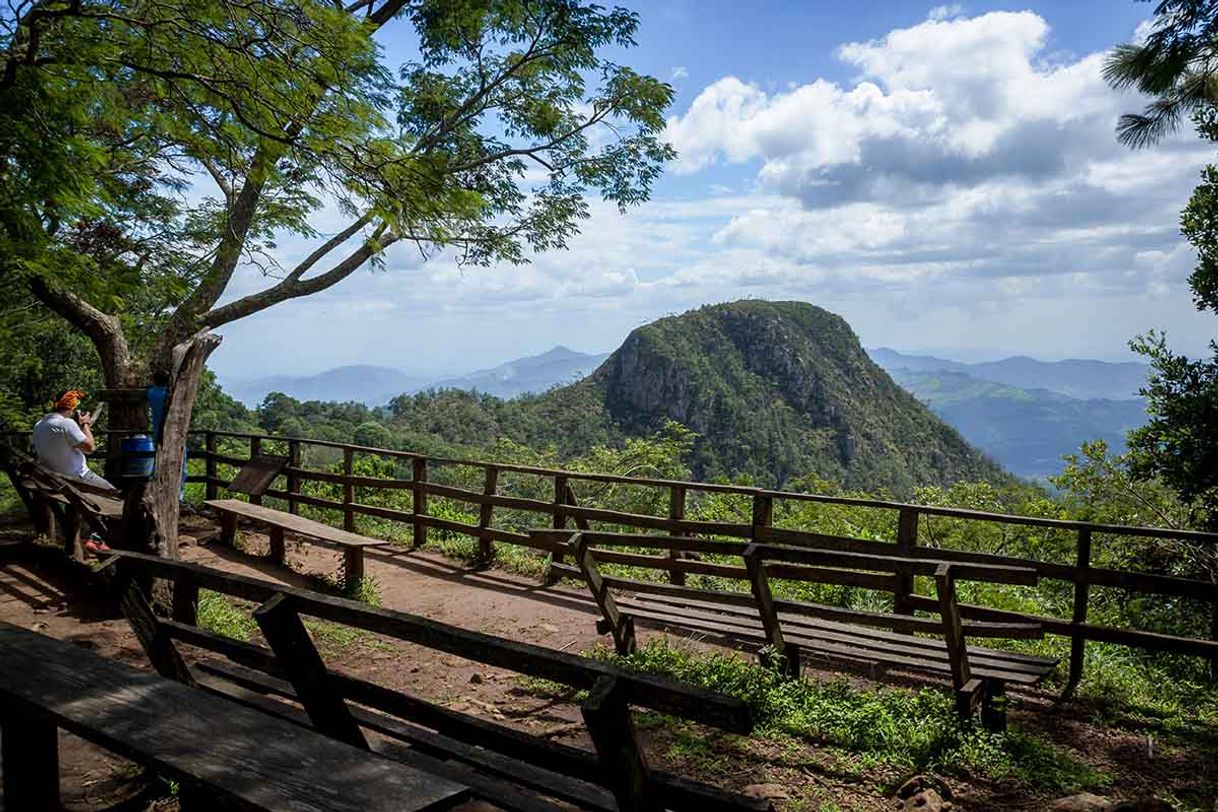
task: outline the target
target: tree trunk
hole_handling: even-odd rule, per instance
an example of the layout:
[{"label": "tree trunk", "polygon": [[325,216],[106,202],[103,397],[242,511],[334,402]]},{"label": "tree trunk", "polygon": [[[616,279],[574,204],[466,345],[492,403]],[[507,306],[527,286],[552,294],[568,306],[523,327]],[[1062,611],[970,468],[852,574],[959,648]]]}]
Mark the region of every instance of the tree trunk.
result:
[{"label": "tree trunk", "polygon": [[149,551],[170,558],[178,558],[177,531],[179,515],[179,497],[187,438],[193,406],[207,358],[220,342],[220,336],[202,330],[175,348],[162,432],[157,444],[154,473],[151,479],[128,496],[125,520],[131,540],[140,540]]}]

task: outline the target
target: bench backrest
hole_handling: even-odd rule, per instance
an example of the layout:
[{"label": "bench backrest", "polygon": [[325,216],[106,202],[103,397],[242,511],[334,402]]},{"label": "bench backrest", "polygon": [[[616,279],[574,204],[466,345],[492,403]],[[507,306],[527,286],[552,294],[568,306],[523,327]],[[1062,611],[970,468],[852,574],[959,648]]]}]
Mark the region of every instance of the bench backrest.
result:
[{"label": "bench backrest", "polygon": [[[174,639],[223,655],[237,663],[289,681],[317,730],[356,744],[364,741],[345,699],[402,717],[402,708],[418,708],[421,700],[354,677],[328,672],[299,619],[303,615],[327,620],[590,692],[582,710],[599,757],[589,763],[587,754],[549,742],[521,749],[551,760],[546,767],[606,786],[624,803],[637,803],[631,795],[651,785],[637,781],[639,770],[646,771],[627,706],[634,705],[742,734],[752,728],[749,710],[743,701],[664,678],[630,672],[614,664],[465,629],[418,616],[178,561],[124,551],[108,559],[104,569],[111,572],[122,595],[122,605],[158,672],[187,683],[194,679],[174,647]],[[224,638],[196,627],[191,609],[201,588],[260,603],[253,615],[267,641],[266,646]],[[138,579],[162,578],[173,583],[174,621],[157,619],[134,584]],[[679,783],[665,788],[666,797],[683,798],[682,808],[692,808],[705,800],[702,794]]]}]

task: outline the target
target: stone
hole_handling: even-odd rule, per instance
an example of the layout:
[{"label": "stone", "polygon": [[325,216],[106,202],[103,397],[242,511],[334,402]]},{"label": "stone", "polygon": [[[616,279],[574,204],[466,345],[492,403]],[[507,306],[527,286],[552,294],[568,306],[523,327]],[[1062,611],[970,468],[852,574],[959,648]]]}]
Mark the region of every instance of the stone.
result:
[{"label": "stone", "polygon": [[896,809],[905,812],[947,812],[953,808],[953,804],[943,799],[935,789],[925,789],[915,793],[904,799],[898,799]]},{"label": "stone", "polygon": [[483,677],[477,673],[475,673],[470,676],[469,681],[470,684],[482,684],[484,681]]},{"label": "stone", "polygon": [[1064,797],[1057,800],[1049,807],[1050,812],[1108,812],[1112,804],[1108,799],[1089,793],[1080,793],[1075,795]]},{"label": "stone", "polygon": [[786,790],[782,785],[770,783],[764,784],[753,784],[743,788],[742,793],[747,796],[772,800],[785,800],[790,797]]}]

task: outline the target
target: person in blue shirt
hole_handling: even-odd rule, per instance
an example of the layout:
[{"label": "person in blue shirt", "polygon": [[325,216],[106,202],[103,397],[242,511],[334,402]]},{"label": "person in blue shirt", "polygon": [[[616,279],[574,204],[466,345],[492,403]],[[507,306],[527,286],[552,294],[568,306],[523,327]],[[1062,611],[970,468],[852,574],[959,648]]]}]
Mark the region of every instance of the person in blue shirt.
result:
[{"label": "person in blue shirt", "polygon": [[[153,441],[159,448],[165,418],[168,395],[169,376],[163,372],[158,372],[153,374],[153,384],[147,388],[146,393]],[[183,461],[182,479],[179,495],[179,501],[184,501],[184,492],[187,472],[186,463],[186,452],[184,452]]]}]

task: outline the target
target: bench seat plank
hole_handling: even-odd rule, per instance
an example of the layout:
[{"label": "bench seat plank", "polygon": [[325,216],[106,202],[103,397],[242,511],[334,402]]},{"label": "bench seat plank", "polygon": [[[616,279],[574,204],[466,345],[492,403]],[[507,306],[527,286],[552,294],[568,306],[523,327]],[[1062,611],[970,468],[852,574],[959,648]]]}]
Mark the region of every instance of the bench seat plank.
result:
[{"label": "bench seat plank", "polygon": [[[888,632],[881,639],[858,633],[861,628],[830,622],[805,622],[796,628],[788,616],[780,615],[786,629],[784,637],[807,651],[829,657],[865,663],[883,663],[898,667],[946,675],[951,672],[944,641]],[[766,644],[766,638],[759,619],[733,613],[718,614],[666,604],[620,599],[618,604],[636,617],[653,620],[672,626],[725,634],[759,646]],[[1026,685],[1037,685],[1057,666],[1057,659],[1037,658],[1032,662],[1003,659],[1006,652],[969,646],[969,658],[977,676]]]},{"label": "bench seat plank", "polygon": [[282,528],[287,531],[306,537],[315,542],[340,548],[369,548],[390,546],[388,542],[363,536],[324,524],[307,518],[266,507],[232,499],[208,500],[204,504],[219,511],[237,515],[262,523]]},{"label": "bench seat plank", "polygon": [[291,809],[303,812],[416,811],[450,806],[468,797],[468,787],[360,750],[226,700],[98,656],[73,645],[0,622],[0,698],[100,746],[183,781],[198,784],[242,809]]}]

